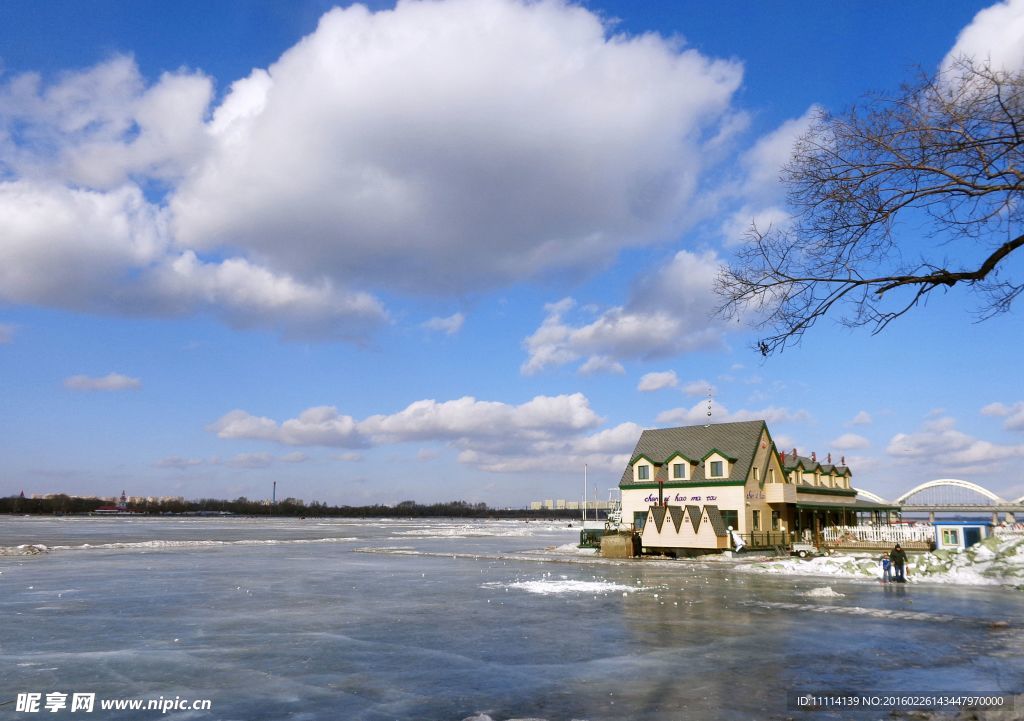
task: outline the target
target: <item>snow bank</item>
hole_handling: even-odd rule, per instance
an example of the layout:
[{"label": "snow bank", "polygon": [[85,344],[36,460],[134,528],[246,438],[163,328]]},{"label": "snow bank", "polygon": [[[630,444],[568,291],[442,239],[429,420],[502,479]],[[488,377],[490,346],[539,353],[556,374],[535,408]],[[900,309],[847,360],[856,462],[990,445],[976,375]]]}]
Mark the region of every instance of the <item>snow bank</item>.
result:
[{"label": "snow bank", "polygon": [[[989,538],[964,551],[943,550],[921,554],[910,554],[907,570],[907,581],[976,585],[997,585],[1024,586],[1024,538],[1014,536]],[[867,558],[844,555],[835,555],[803,561],[794,559],[776,560],[738,566],[737,570],[763,573],[829,576],[852,578],[881,578],[881,568],[878,557]]]}]

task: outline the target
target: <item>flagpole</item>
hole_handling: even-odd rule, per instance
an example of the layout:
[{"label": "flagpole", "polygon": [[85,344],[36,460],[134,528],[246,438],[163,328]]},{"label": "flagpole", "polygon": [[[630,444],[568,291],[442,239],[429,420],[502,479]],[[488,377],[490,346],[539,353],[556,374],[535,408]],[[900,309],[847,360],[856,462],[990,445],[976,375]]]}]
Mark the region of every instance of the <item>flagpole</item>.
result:
[{"label": "flagpole", "polygon": [[587,491],[587,464],[585,464],[584,469],[584,489],[582,509],[582,519],[585,524],[586,520]]}]

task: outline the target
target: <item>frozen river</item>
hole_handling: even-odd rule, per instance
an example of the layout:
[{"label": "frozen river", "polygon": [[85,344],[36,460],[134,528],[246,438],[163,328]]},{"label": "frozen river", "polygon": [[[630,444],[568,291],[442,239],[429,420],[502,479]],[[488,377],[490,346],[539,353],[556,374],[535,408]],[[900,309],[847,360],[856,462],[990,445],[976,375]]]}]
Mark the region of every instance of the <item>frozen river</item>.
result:
[{"label": "frozen river", "polygon": [[[1024,593],[1007,587],[886,586],[870,581],[737,573],[732,564],[677,561],[602,561],[555,548],[575,541],[578,531],[558,524],[516,521],[31,518],[0,518],[0,547],[42,543],[53,550],[39,555],[0,555],[0,669],[0,717],[160,719],[160,711],[101,711],[99,699],[209,699],[211,709],[167,714],[176,719],[454,720],[480,719],[686,719],[889,718],[888,710],[803,711],[793,703],[796,693],[1007,694],[1024,691]],[[94,712],[14,713],[16,696],[29,693],[95,693]]]}]

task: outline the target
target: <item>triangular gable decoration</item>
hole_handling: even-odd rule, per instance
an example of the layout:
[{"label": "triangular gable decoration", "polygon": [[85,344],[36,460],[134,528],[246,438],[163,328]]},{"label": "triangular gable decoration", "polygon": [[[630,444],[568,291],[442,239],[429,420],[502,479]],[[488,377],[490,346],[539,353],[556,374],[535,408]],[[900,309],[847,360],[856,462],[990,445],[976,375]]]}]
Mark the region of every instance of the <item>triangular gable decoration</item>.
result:
[{"label": "triangular gable decoration", "polygon": [[696,505],[687,505],[685,508],[690,521],[693,528],[694,532],[698,532],[701,522],[701,509]]},{"label": "triangular gable decoration", "polygon": [[657,530],[660,534],[663,525],[666,513],[666,508],[662,506],[653,506],[651,510]]},{"label": "triangular gable decoration", "polygon": [[683,508],[679,506],[669,506],[668,509],[669,510],[676,533],[679,533],[683,518]]}]

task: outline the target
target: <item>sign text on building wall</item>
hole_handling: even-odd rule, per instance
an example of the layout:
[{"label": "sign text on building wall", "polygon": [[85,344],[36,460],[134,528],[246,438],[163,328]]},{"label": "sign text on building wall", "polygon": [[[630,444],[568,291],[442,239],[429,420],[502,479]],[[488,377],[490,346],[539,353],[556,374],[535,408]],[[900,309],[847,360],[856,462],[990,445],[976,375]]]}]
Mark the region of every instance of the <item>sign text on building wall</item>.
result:
[{"label": "sign text on building wall", "polygon": [[[717,501],[717,495],[695,496],[686,496],[679,494],[675,494],[674,497],[670,494],[665,494],[665,501],[683,502],[687,501],[696,502],[706,501],[707,502],[713,502]],[[659,499],[656,494],[649,494],[644,500],[644,502],[651,503],[657,503]]]}]

